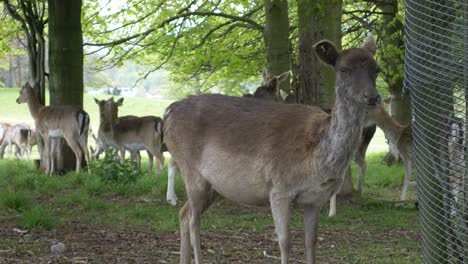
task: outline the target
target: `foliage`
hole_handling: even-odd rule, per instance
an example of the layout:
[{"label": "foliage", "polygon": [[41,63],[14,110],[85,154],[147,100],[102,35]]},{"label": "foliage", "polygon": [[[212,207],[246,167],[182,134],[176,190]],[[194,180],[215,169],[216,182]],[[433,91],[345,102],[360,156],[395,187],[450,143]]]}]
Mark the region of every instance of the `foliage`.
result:
[{"label": "foliage", "polygon": [[[103,56],[101,67],[105,68],[117,65],[122,65],[125,60],[131,59],[142,65],[151,66],[150,72],[163,68],[171,71],[172,80],[203,92],[214,86],[223,91],[225,79],[245,80],[259,72],[264,67],[264,48],[261,21],[263,13],[262,5],[257,1],[253,3],[249,1],[170,1],[154,0],[138,1],[137,0],[111,4],[110,0],[107,5],[102,6],[97,2],[85,1],[83,20],[84,36],[88,40],[85,45],[89,54],[99,54]],[[238,88],[228,90],[239,93],[241,86],[239,81],[233,84]]]},{"label": "foliage", "polygon": [[90,167],[91,171],[95,171],[95,174],[103,183],[108,184],[120,185],[125,186],[132,183],[135,183],[140,175],[140,174],[134,167],[136,165],[131,162],[127,162],[123,164],[114,160],[115,156],[116,150],[107,149],[105,153],[104,159],[100,160],[96,160],[90,163]]}]

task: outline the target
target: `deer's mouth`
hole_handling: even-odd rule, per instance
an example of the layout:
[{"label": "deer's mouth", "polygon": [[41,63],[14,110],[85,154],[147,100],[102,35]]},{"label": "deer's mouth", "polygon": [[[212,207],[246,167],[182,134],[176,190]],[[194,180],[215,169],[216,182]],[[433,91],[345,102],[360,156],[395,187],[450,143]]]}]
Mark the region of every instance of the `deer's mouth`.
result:
[{"label": "deer's mouth", "polygon": [[376,107],[381,103],[381,99],[380,95],[378,95],[374,97],[369,97],[365,95],[364,96],[367,106],[368,109],[372,109]]}]

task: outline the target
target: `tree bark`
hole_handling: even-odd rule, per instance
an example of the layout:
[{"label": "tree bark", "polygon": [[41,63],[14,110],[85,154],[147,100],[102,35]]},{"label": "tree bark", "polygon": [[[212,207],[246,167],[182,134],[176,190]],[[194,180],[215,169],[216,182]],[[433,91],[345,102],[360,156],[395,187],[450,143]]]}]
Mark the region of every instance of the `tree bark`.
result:
[{"label": "tree bark", "polygon": [[403,71],[402,66],[404,63],[404,57],[400,54],[396,52],[392,52],[392,50],[400,50],[404,51],[404,42],[402,38],[404,29],[402,24],[396,21],[400,4],[398,0],[393,0],[383,3],[380,7],[383,13],[383,24],[384,28],[382,36],[381,35],[383,46],[387,48],[382,50],[381,57],[385,64],[385,80],[388,85],[391,96],[390,109],[391,116],[397,120],[401,124],[406,125],[411,122],[411,115],[410,98],[409,93],[403,90]]},{"label": "tree bark", "polygon": [[[270,74],[277,75],[290,70],[290,62],[291,62],[289,46],[289,28],[288,5],[288,1],[284,0],[265,0],[265,13],[266,19],[264,32],[264,36],[266,49],[267,69]],[[288,93],[291,92],[290,81],[285,81],[280,84],[280,89]]]},{"label": "tree bark", "polygon": [[311,105],[316,105],[326,110],[330,110],[334,104],[335,74],[334,70],[320,63],[316,57],[313,50],[313,45],[324,38],[333,41],[340,49],[341,45],[341,24],[342,4],[342,0],[332,0],[328,1],[324,0],[317,1],[307,0],[298,0],[298,18],[299,46],[298,59],[299,63],[298,74],[298,84],[300,91],[300,96],[301,102]]},{"label": "tree bark", "polygon": [[[50,105],[72,105],[83,106],[83,42],[81,24],[81,14],[82,0],[71,1],[49,0],[49,72],[49,81]],[[73,170],[75,165],[75,158],[70,149],[66,147],[63,153],[63,164],[59,164],[58,170]],[[62,145],[67,146],[67,144]]]}]

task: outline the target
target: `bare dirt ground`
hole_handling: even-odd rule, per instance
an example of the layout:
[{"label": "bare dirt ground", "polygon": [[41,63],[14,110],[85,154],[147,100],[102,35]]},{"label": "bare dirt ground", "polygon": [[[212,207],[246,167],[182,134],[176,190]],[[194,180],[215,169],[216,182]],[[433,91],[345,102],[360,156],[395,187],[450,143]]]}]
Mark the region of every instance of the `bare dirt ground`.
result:
[{"label": "bare dirt ground", "polygon": [[[160,232],[142,228],[82,224],[77,222],[66,223],[59,228],[51,231],[39,230],[30,231],[23,233],[12,224],[2,222],[0,226],[0,236],[3,242],[0,248],[0,263],[124,263],[178,263],[179,237],[178,233]],[[279,263],[279,260],[274,258],[280,255],[277,244],[274,240],[274,227],[267,230],[202,231],[203,253],[205,257],[205,263]],[[361,244],[384,243],[397,243],[403,239],[417,240],[417,234],[403,230],[390,230],[379,232],[357,232],[321,228],[319,233],[318,254],[318,263],[364,263],[350,260],[350,255],[355,254],[359,256],[360,252],[351,252],[347,255],[336,253],[335,249],[357,247]],[[303,240],[302,230],[292,230],[292,248],[291,263],[305,263]],[[67,248],[63,254],[52,254],[49,247],[56,242],[63,242]],[[384,256],[380,255],[365,261],[365,263],[383,263],[379,260]],[[387,259],[384,263],[400,263],[397,261],[389,261],[391,253],[382,252]],[[405,249],[409,251],[416,249]]]}]

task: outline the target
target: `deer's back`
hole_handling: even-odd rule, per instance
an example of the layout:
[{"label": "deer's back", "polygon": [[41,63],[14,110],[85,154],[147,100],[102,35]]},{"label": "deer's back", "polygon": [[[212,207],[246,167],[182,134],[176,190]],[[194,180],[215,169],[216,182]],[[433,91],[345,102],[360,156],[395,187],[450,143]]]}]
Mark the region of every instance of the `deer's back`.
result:
[{"label": "deer's back", "polygon": [[42,127],[46,127],[50,129],[54,129],[59,128],[68,127],[71,125],[78,125],[78,117],[80,114],[87,115],[87,113],[79,107],[75,106],[48,106],[44,107],[39,111],[38,120],[41,124],[39,125]]},{"label": "deer's back", "polygon": [[157,127],[161,122],[161,118],[154,116],[135,117],[133,116],[126,116],[119,118],[119,122],[113,127],[113,132],[114,140],[120,143],[125,143],[126,141],[133,142],[142,142],[149,139],[149,137],[154,138]]},{"label": "deer's back", "polygon": [[202,95],[189,98],[175,103],[167,109],[164,124],[164,139],[171,155],[182,160],[189,160],[192,165],[202,170],[210,171],[209,166],[216,167],[215,163],[222,162],[218,170],[228,171],[233,167],[233,173],[244,174],[260,173],[268,176],[297,174],[299,177],[306,173],[311,173],[312,165],[309,159],[314,153],[315,148],[319,142],[322,135],[329,125],[330,116],[319,108],[300,105],[291,105],[246,98],[231,97],[219,95]]}]

